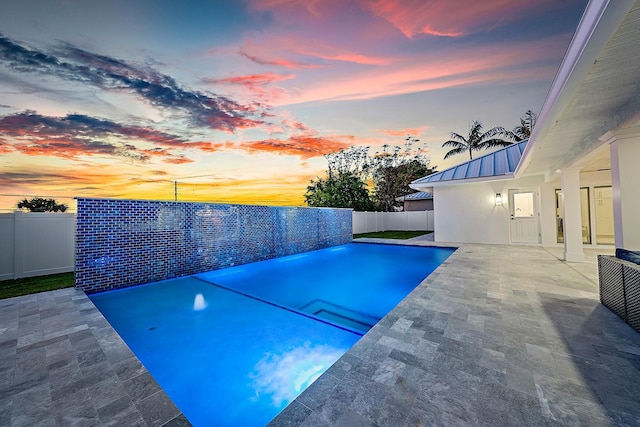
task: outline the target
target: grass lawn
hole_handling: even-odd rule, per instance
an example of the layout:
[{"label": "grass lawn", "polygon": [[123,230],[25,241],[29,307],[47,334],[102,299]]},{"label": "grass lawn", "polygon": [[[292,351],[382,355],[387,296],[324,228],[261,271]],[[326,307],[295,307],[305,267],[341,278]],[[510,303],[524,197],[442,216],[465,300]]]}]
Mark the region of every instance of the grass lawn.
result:
[{"label": "grass lawn", "polygon": [[70,272],[51,275],[10,280],[0,281],[0,299],[10,298],[12,297],[59,289],[74,286],[74,273]]},{"label": "grass lawn", "polygon": [[368,237],[373,238],[399,239],[403,240],[423,235],[429,233],[424,231],[386,231],[382,232],[375,232],[358,234],[354,234],[354,238]]},{"label": "grass lawn", "polygon": [[[8,298],[69,287],[74,286],[74,272],[64,273],[51,275],[10,280],[0,281],[0,299]],[[366,237],[394,239],[407,239],[427,234],[425,231],[387,231],[383,232],[375,232],[371,233],[355,234],[354,238]]]}]

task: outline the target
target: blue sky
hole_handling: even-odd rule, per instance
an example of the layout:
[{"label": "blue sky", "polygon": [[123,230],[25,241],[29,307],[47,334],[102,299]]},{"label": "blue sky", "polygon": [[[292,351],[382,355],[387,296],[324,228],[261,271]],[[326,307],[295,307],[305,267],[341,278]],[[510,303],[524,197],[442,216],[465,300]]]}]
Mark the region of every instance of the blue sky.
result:
[{"label": "blue sky", "polygon": [[18,195],[115,197],[173,199],[173,181],[179,181],[181,199],[299,205],[309,179],[322,174],[327,165],[322,155],[353,145],[370,146],[372,154],[385,144],[401,144],[408,134],[426,144],[432,163],[441,170],[465,160],[461,155],[445,160],[442,145],[452,131],[466,135],[470,121],[479,120],[488,128],[500,125],[512,130],[526,110],[539,110],[585,6],[586,0],[474,1],[356,0],[159,1],[4,0],[0,17],[0,188],[0,210],[14,207]]}]

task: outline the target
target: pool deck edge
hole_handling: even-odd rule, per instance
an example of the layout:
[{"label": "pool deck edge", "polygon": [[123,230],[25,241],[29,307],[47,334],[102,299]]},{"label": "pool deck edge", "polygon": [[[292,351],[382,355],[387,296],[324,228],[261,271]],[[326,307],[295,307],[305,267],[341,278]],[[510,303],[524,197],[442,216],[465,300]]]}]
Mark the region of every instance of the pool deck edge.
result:
[{"label": "pool deck edge", "polygon": [[[563,426],[640,426],[640,335],[599,302],[596,254],[609,253],[614,249],[585,249],[586,263],[568,263],[561,260],[562,247],[545,248],[537,246],[448,244],[459,248],[449,258],[269,424],[273,426],[395,426],[438,425],[474,426],[515,425]],[[437,242],[419,242],[423,245],[438,246]]]},{"label": "pool deck edge", "polygon": [[12,426],[43,425],[75,425],[186,426],[190,423],[152,377],[85,294],[73,288],[59,290],[0,300],[0,425]]},{"label": "pool deck edge", "polygon": [[[562,247],[462,244],[446,243],[447,247],[459,247],[452,255],[293,402],[271,421],[270,426],[393,426],[442,425],[640,426],[640,335],[598,302],[596,254],[612,253],[614,249],[585,249],[586,263],[567,263],[561,260]],[[83,292],[71,288],[0,300],[0,426],[77,425],[185,426],[190,424]],[[393,244],[442,245],[414,239]]]}]

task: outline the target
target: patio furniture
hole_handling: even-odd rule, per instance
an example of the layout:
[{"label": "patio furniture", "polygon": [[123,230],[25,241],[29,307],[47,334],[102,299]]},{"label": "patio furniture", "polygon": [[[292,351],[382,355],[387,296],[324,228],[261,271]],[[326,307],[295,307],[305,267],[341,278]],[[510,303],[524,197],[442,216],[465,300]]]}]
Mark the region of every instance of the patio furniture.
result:
[{"label": "patio furniture", "polygon": [[640,253],[616,249],[616,256],[598,255],[598,267],[600,298],[601,302],[637,331],[640,332],[640,263]]}]

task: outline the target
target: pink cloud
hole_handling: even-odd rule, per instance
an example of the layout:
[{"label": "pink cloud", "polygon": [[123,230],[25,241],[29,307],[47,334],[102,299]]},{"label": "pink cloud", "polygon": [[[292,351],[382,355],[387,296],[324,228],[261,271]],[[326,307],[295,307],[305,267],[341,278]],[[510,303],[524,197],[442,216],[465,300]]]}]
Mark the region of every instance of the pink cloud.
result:
[{"label": "pink cloud", "polygon": [[260,56],[257,54],[252,54],[242,50],[238,53],[241,55],[255,63],[263,65],[272,65],[292,69],[307,69],[320,68],[322,65],[300,62],[292,61],[279,58],[269,58],[265,56]]},{"label": "pink cloud", "polygon": [[284,89],[280,87],[273,87],[269,84],[295,78],[295,74],[281,74],[269,72],[269,73],[241,75],[217,79],[204,79],[205,83],[216,85],[222,84],[241,88],[250,94],[248,95],[264,103],[269,103],[275,100],[283,98],[286,94]]},{"label": "pink cloud", "polygon": [[405,137],[408,135],[415,137],[419,135],[428,129],[428,126],[422,126],[415,128],[410,128],[394,130],[387,130],[381,129],[376,131],[384,134],[395,137]]},{"label": "pink cloud", "polygon": [[504,24],[521,18],[537,10],[545,10],[549,12],[556,8],[566,6],[554,0],[540,0],[532,2],[505,0],[457,0],[454,6],[450,0],[358,0],[374,14],[388,21],[407,37],[412,38],[420,34],[425,34],[437,36],[456,37],[473,33],[489,31]]},{"label": "pink cloud", "polygon": [[[366,54],[324,43],[314,38],[274,36],[268,37],[263,36],[260,41],[249,40],[240,50],[240,54],[254,62],[265,65],[274,65],[287,68],[314,69],[327,67],[326,61],[335,61],[352,63],[364,65],[387,65],[395,61],[393,57]],[[296,58],[295,60],[282,58],[282,56]]]},{"label": "pink cloud", "polygon": [[365,65],[387,65],[394,61],[389,57],[367,55],[352,51],[342,48],[323,43],[317,40],[308,39],[304,40],[298,39],[283,38],[276,41],[280,47],[300,55],[318,58],[326,60],[348,62]]},{"label": "pink cloud", "polygon": [[[280,102],[281,105],[327,100],[351,100],[364,99],[441,89],[472,84],[481,84],[504,80],[517,81],[529,78],[537,80],[551,78],[556,70],[555,65],[550,62],[549,52],[561,52],[560,46],[565,46],[570,35],[565,34],[546,39],[523,43],[508,43],[479,47],[468,50],[453,49],[445,53],[429,54],[408,58],[405,62],[392,67],[367,68],[361,71],[337,76],[329,80],[312,81],[304,90]],[[528,53],[522,56],[523,51]]]},{"label": "pink cloud", "polygon": [[207,82],[212,83],[222,83],[237,84],[252,87],[258,85],[267,84],[280,81],[291,79],[296,76],[293,74],[285,74],[287,75],[269,72],[270,73],[254,74],[235,76],[218,79],[206,79]]}]

